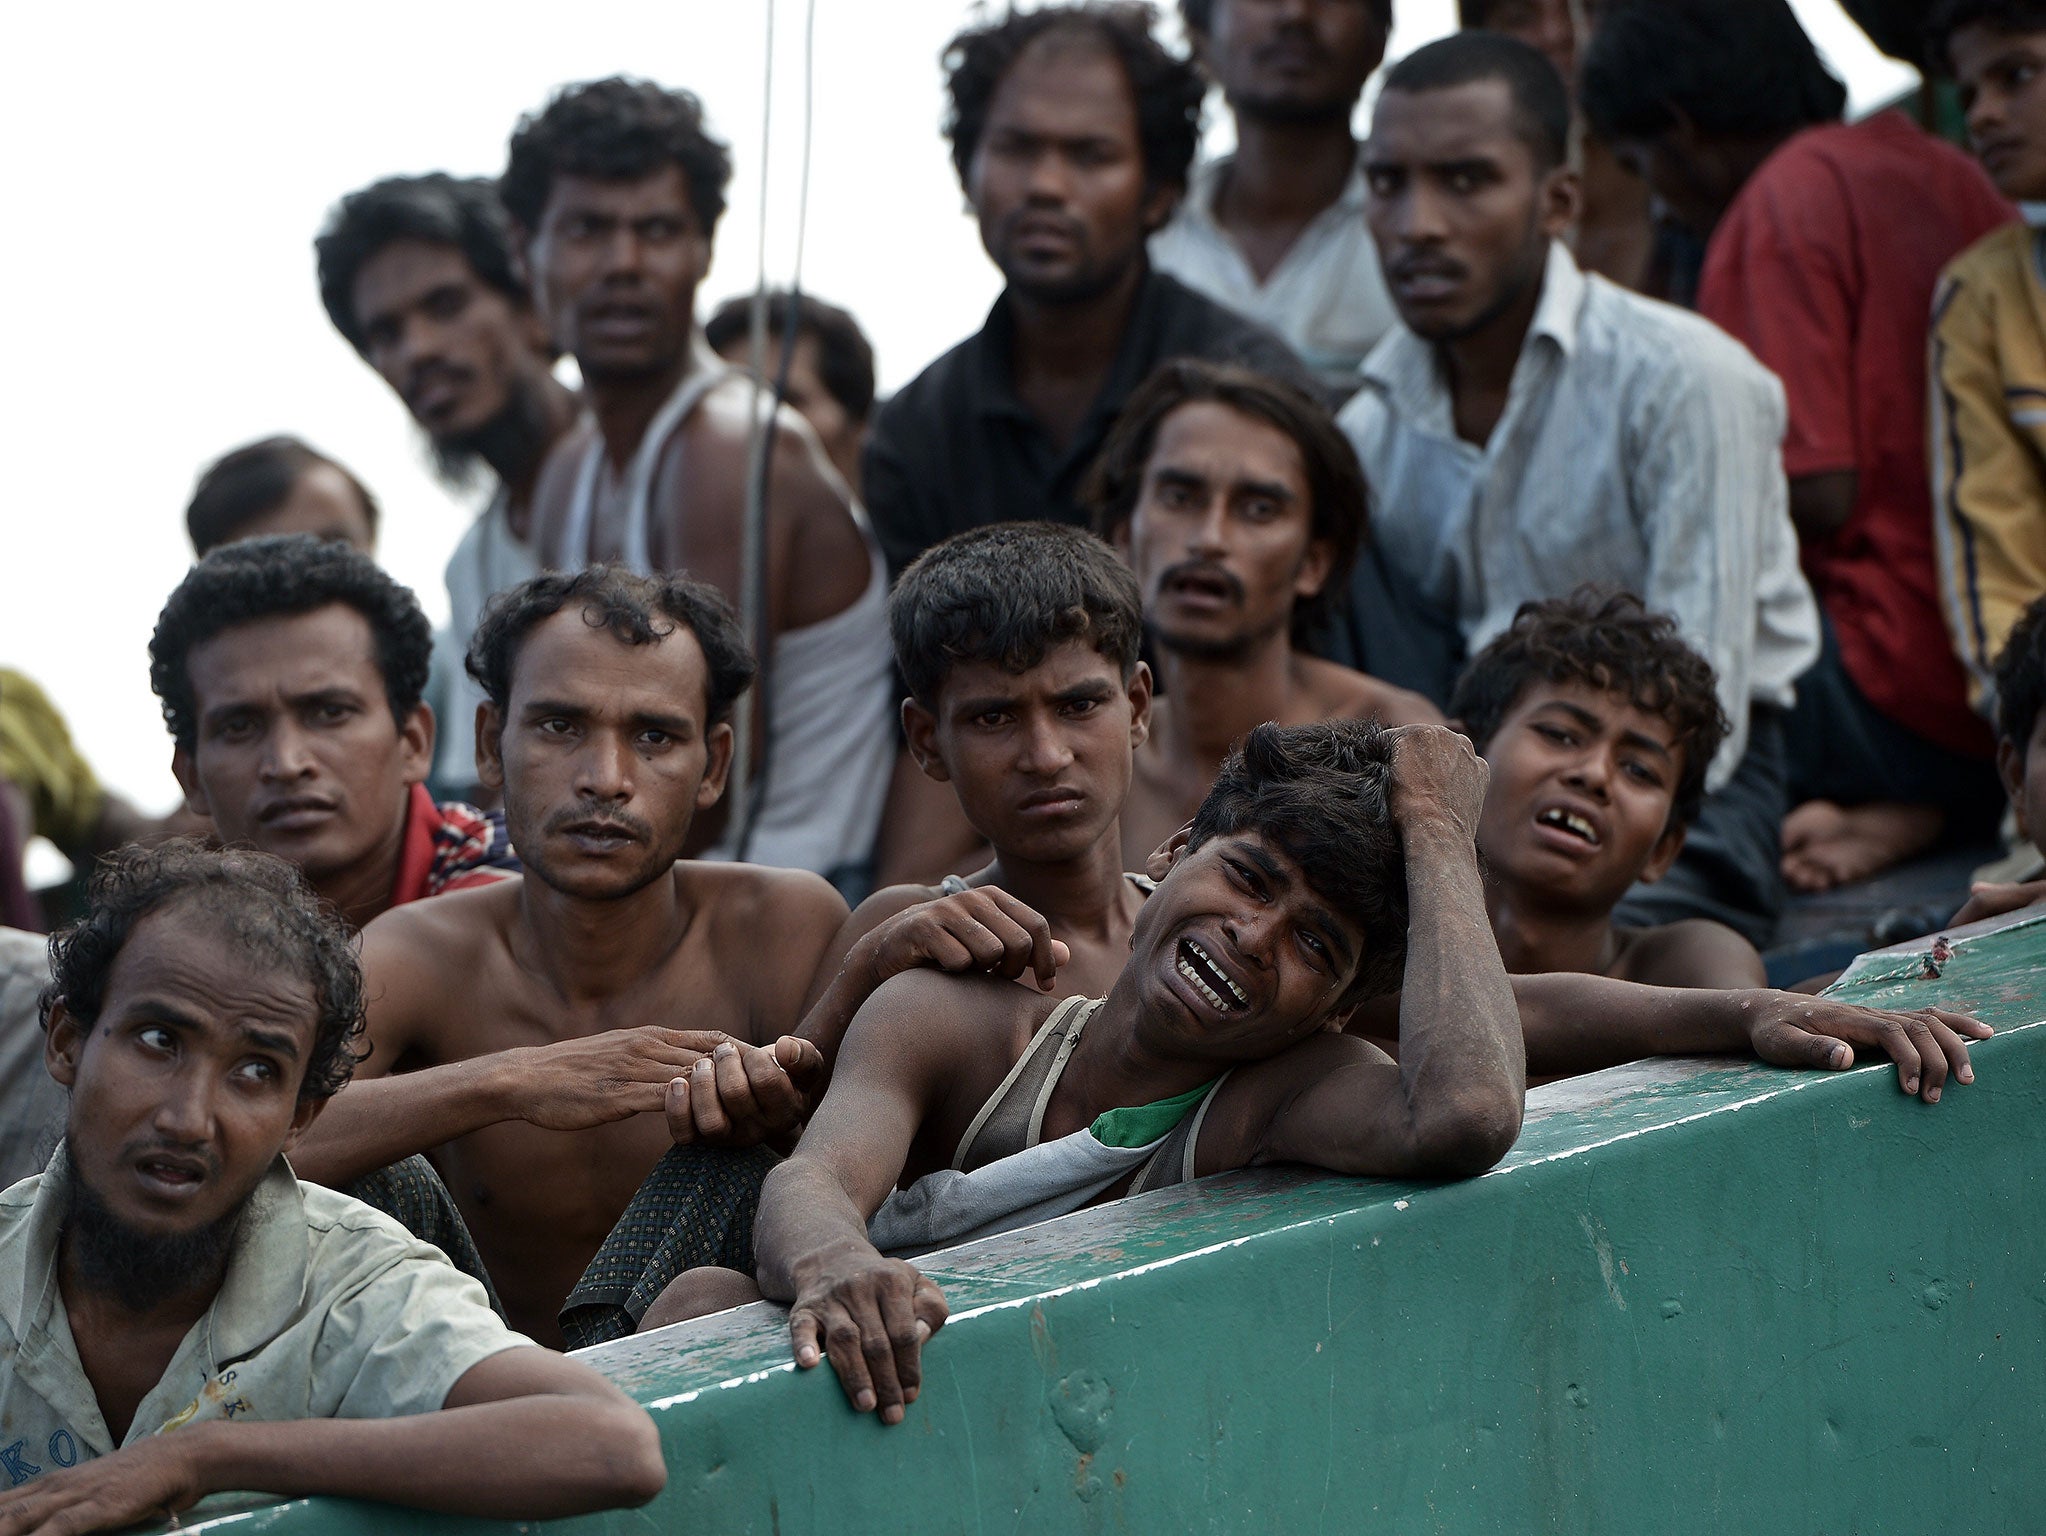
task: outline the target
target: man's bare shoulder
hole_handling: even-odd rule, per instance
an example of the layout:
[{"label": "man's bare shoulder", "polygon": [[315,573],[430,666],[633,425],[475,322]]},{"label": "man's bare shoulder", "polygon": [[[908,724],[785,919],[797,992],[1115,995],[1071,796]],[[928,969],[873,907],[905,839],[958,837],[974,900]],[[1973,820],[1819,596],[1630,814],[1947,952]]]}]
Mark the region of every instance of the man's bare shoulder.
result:
[{"label": "man's bare shoulder", "polygon": [[955,974],[917,967],[890,978],[869,997],[857,1016],[854,1029],[870,1037],[880,1030],[895,1038],[912,1038],[935,1046],[983,1047],[995,1040],[1032,1033],[1061,1002],[1003,978],[974,974]]},{"label": "man's bare shoulder", "polygon": [[753,933],[811,932],[823,923],[826,933],[834,932],[849,914],[845,902],[828,881],[811,872],[759,865],[710,860],[683,860],[676,865],[674,876],[683,895],[726,927],[740,925]]},{"label": "man's bare shoulder", "polygon": [[415,901],[388,910],[363,929],[363,951],[366,963],[373,954],[395,955],[428,954],[440,957],[443,969],[454,955],[470,956],[478,949],[500,943],[518,918],[523,875],[513,875],[500,880]]},{"label": "man's bare shoulder", "polygon": [[1306,717],[1316,719],[1375,719],[1389,727],[1416,724],[1443,724],[1444,716],[1425,696],[1385,682],[1370,675],[1321,658],[1299,655],[1295,659],[1301,694],[1310,707]]},{"label": "man's bare shoulder", "polygon": [[1704,989],[1736,989],[1766,985],[1766,971],[1758,952],[1745,938],[1727,926],[1706,918],[1691,918],[1655,927],[1622,931],[1618,956],[1608,973],[1616,979],[1657,986]]},{"label": "man's bare shoulder", "polygon": [[857,938],[904,912],[938,899],[945,893],[940,887],[917,884],[900,884],[886,887],[871,894],[854,909],[846,930],[852,938]]}]

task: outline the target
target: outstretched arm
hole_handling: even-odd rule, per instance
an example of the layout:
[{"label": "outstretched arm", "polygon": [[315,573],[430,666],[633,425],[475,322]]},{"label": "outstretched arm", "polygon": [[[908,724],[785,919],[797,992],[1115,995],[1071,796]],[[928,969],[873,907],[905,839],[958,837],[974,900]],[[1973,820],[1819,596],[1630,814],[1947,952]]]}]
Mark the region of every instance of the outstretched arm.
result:
[{"label": "outstretched arm", "polygon": [[1502,1158],[1520,1132],[1526,1074],[1518,1011],[1486,914],[1473,838],[1487,773],[1465,738],[1442,727],[1412,726],[1395,732],[1391,807],[1404,850],[1409,913],[1405,982],[1399,1005],[1402,1049],[1397,1069],[1377,1051],[1344,1039],[1314,1037],[1273,1064],[1304,1084],[1273,1118],[1259,1161],[1300,1161],[1354,1175],[1441,1177],[1479,1173]]},{"label": "outstretched arm", "polygon": [[462,1374],[438,1412],[388,1419],[318,1419],[271,1423],[211,1421],[147,1438],[106,1457],[44,1475],[0,1498],[0,1536],[113,1530],[174,1514],[214,1492],[253,1491],[288,1497],[323,1495],[360,1498],[454,1514],[509,1520],[545,1519],[646,1502],[662,1489],[666,1471],[656,1430],[645,1411],[586,1365],[530,1346],[496,1353]]}]

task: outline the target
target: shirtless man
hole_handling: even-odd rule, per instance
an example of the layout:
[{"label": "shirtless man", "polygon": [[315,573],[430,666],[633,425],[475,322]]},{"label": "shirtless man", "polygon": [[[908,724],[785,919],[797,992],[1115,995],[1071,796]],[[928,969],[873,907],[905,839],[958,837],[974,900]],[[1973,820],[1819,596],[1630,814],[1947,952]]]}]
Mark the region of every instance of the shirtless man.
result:
[{"label": "shirtless man", "polygon": [[1126,874],[1118,817],[1130,786],[1134,753],[1146,736],[1151,705],[1149,666],[1140,661],[1141,607],[1133,575],[1098,538],[1068,526],[1046,522],[999,524],[955,535],[917,557],[890,595],[890,618],[897,665],[911,692],[901,708],[909,749],[924,775],[953,789],[966,820],[993,847],[994,857],[977,872],[936,885],[901,884],[879,890],[857,908],[834,943],[835,960],[820,973],[821,998],[804,1031],[814,1039],[835,1038],[870,992],[875,952],[890,939],[878,930],[890,919],[948,895],[978,900],[979,932],[961,928],[957,949],[933,954],[933,962],[988,964],[1035,941],[1038,922],[1055,945],[1056,973],[1045,992],[1054,997],[1105,995],[1126,962],[1135,919],[1151,886],[1147,877]]},{"label": "shirtless man", "polygon": [[[1161,882],[1137,919],[1130,959],[1104,1001],[1056,1003],[1019,987],[917,971],[876,991],[846,1036],[832,1085],[793,1156],[767,1177],[755,1231],[758,1289],[745,1276],[704,1270],[679,1278],[647,1314],[647,1327],[762,1295],[789,1303],[793,1354],[803,1368],[829,1356],[852,1407],[897,1424],[919,1389],[921,1347],[947,1315],[939,1288],[902,1258],[1147,1189],[1252,1164],[1295,1161],[1350,1175],[1435,1178],[1475,1175],[1502,1157],[1519,1132],[1525,1070],[1546,1060],[1574,1069],[1654,1052],[1752,1050],[1773,1062],[1838,1069],[1852,1061],[1851,1043],[1880,1042],[1897,1053],[1904,1082],[1935,1098],[1950,1066],[1967,1081],[1966,1034],[1989,1030],[1952,1014],[1895,1015],[1786,994],[1675,991],[1576,975],[1509,979],[1489,938],[1474,838],[1487,775],[1466,740],[1445,729],[1335,721],[1303,727],[1259,726],[1229,761],[1189,831],[1159,863]],[[1395,1012],[1404,1044],[1398,1064],[1354,1035],[1330,1032],[1375,998]]]},{"label": "shirtless man", "polygon": [[515,1327],[544,1342],[561,1339],[556,1313],[632,1197],[671,1143],[704,1137],[754,1143],[791,1126],[823,1066],[817,1048],[791,1039],[810,979],[847,909],[825,882],[810,873],[678,860],[695,816],[723,793],[733,745],[732,711],[752,677],[752,661],[729,608],[703,583],[599,569],[534,578],[493,608],[472,646],[470,666],[488,696],[477,741],[483,782],[500,790],[526,877],[397,911],[365,933],[371,1054],[299,1150],[301,1176],[333,1186],[417,1153],[429,1153],[458,1205]]},{"label": "shirtless man", "polygon": [[1332,594],[1345,592],[1365,527],[1366,493],[1354,454],[1323,409],[1283,383],[1222,365],[1185,360],[1163,364],[1133,395],[1085,486],[1098,531],[1123,551],[1136,572],[1158,656],[1160,694],[1121,822],[1125,857],[1133,868],[1192,818],[1230,750],[1257,724],[1376,718],[1385,724],[1438,723],[1442,716],[1426,699],[1300,650],[1299,639],[1319,626]]},{"label": "shirtless man", "polygon": [[[695,293],[708,267],[731,164],[726,148],[708,135],[695,96],[618,78],[567,88],[514,132],[501,192],[554,344],[577,359],[591,414],[552,454],[537,492],[536,536],[545,565],[569,570],[603,559],[645,574],[686,569],[745,610],[744,534],[756,384],[724,366],[695,331]],[[707,817],[698,844],[722,830],[712,855],[830,873],[868,860],[896,747],[887,719],[892,691],[885,624],[886,572],[877,548],[801,417],[787,410],[776,417],[766,499],[764,621],[754,640],[767,642],[764,721],[754,813]]]},{"label": "shirtless man", "polygon": [[1509,974],[1580,971],[1662,986],[1727,988],[1765,985],[1765,970],[1757,951],[1732,928],[1700,917],[1651,926],[1615,926],[1612,910],[1637,881],[1654,882],[1673,864],[1703,800],[1706,771],[1728,729],[1711,666],[1682,640],[1669,616],[1649,613],[1634,596],[1586,588],[1568,598],[1525,604],[1509,627],[1474,658],[1457,685],[1450,711],[1492,770],[1476,838],[1485,866],[1488,913]]}]

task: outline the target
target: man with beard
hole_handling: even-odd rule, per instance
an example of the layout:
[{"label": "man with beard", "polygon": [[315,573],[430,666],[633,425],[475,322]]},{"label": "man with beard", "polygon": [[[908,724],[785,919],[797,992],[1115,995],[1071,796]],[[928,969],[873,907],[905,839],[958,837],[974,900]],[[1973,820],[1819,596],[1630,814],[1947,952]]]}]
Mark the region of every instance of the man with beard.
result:
[{"label": "man with beard", "polygon": [[1083,491],[1095,513],[1097,531],[1119,547],[1135,571],[1156,656],[1161,688],[1121,816],[1124,859],[1134,869],[1193,818],[1227,756],[1254,727],[1269,721],[1288,726],[1335,719],[1375,719],[1390,725],[1440,723],[1442,716],[1425,698],[1299,650],[1300,637],[1323,626],[1332,595],[1343,591],[1364,532],[1366,493],[1354,453],[1325,411],[1293,388],[1242,370],[1194,361],[1167,362],[1132,395]]},{"label": "man with beard", "polygon": [[552,374],[553,354],[521,279],[496,189],[488,180],[435,175],[386,179],[345,197],[333,208],[315,244],[322,301],[335,327],[396,393],[425,433],[442,476],[452,487],[467,489],[482,464],[497,478],[497,492],[460,541],[446,569],[451,619],[436,653],[436,700],[443,727],[434,766],[435,782],[467,795],[474,782],[473,722],[481,696],[464,672],[462,657],[489,598],[538,572],[531,537],[533,491],[548,449],[574,422],[578,402]]},{"label": "man with beard", "polygon": [[1698,318],[1582,273],[1558,239],[1577,207],[1577,179],[1564,163],[1571,102],[1552,65],[1523,41],[1475,30],[1423,47],[1387,73],[1365,153],[1371,225],[1402,322],[1365,361],[1363,388],[1338,417],[1377,496],[1373,537],[1401,597],[1451,614],[1466,646],[1475,650],[1506,629],[1522,602],[1565,595],[1587,581],[1637,593],[1711,663],[1732,729],[1708,776],[1709,799],[1671,873],[1622,913],[1638,924],[1711,916],[1764,943],[1783,898],[1777,839],[1785,802],[1782,717],[1797,677],[1818,655],[1818,613],[1798,565],[1780,451],[1785,425],[1783,389],[1740,345]]},{"label": "man with beard", "polygon": [[1129,394],[1162,360],[1185,355],[1239,362],[1312,385],[1311,377],[1277,337],[1150,267],[1144,241],[1167,222],[1183,190],[1196,145],[1204,85],[1192,65],[1171,55],[1153,38],[1141,8],[1081,3],[1013,13],[960,33],[946,48],[951,154],[989,255],[1007,283],[982,329],[936,361],[881,408],[869,443],[863,480],[877,530],[896,576],[923,550],[958,531],[997,522],[1045,518],[1086,526],[1077,488]]},{"label": "man with beard", "polygon": [[342,1496],[506,1520],[531,1520],[648,1501],[666,1479],[657,1435],[645,1412],[589,1368],[535,1347],[491,1314],[477,1285],[366,1205],[297,1181],[285,1156],[349,1076],[362,1019],[363,983],[349,935],[282,860],[177,842],[154,852],[131,851],[101,870],[85,920],[54,943],[43,1059],[69,1095],[66,1135],[47,1170],[0,1195],[0,1465],[12,1490],[0,1499],[0,1533],[90,1532],[164,1520],[217,1490]]},{"label": "man with beard", "polygon": [[1358,364],[1396,318],[1364,219],[1366,190],[1351,121],[1366,82],[1382,61],[1392,23],[1392,0],[1181,0],[1180,9],[1197,61],[1222,92],[1235,124],[1235,149],[1198,167],[1177,215],[1149,244],[1157,268],[1280,334],[1340,398],[1356,389]]},{"label": "man with beard", "polygon": [[[562,1338],[557,1314],[649,1174],[677,1139],[759,1140],[792,1124],[823,1069],[816,1046],[793,1039],[814,971],[847,910],[830,886],[807,872],[681,859],[694,819],[724,792],[733,744],[733,714],[753,664],[731,611],[704,583],[599,568],[534,578],[493,606],[472,647],[471,668],[487,695],[477,749],[484,784],[500,791],[525,878],[395,911],[364,934],[371,1056],[305,1143],[298,1162],[305,1177],[343,1185],[412,1155],[429,1152],[469,1228],[514,1326],[547,1343]],[[764,1153],[716,1171],[718,1212],[743,1247]]]},{"label": "man with beard", "polygon": [[856,880],[870,857],[895,747],[888,720],[891,686],[885,620],[886,572],[866,525],[800,415],[785,409],[772,422],[758,585],[748,594],[747,519],[757,384],[724,364],[695,330],[695,293],[708,268],[731,167],[728,149],[707,132],[697,98],[647,82],[614,78],[566,88],[515,130],[500,188],[543,315],[558,346],[575,356],[587,393],[589,417],[552,455],[538,492],[536,528],[544,563],[563,570],[610,560],[640,574],[687,570],[746,612],[760,596],[764,667],[749,740],[757,742],[752,782],[738,786],[731,810],[707,800],[693,850]]}]

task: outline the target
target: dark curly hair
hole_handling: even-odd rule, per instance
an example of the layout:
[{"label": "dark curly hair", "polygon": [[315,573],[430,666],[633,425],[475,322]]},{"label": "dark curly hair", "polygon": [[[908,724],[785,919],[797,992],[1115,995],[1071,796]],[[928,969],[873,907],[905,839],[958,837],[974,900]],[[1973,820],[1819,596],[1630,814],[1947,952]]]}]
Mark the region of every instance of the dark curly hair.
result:
[{"label": "dark curly hair", "polygon": [[[815,341],[819,380],[853,423],[865,424],[872,411],[877,392],[873,347],[854,317],[847,311],[807,293],[792,294],[788,289],[769,289],[765,295],[767,336],[779,347],[793,307],[796,334]],[[723,302],[704,325],[708,345],[723,355],[750,333],[754,295],[739,295]],[[773,377],[776,349],[770,348],[769,377]]]},{"label": "dark curly hair", "polygon": [[338,471],[355,491],[364,509],[369,529],[374,536],[380,521],[379,503],[348,468],[293,436],[277,435],[233,449],[206,467],[197,480],[185,514],[186,528],[196,555],[203,557],[217,547],[235,540],[243,528],[277,510],[290,497],[301,476],[321,465]]},{"label": "dark curly hair", "polygon": [[2028,748],[2042,705],[2046,703],[2046,596],[2030,604],[2012,629],[1994,662],[1995,713],[1998,736],[2012,744],[2021,754]]},{"label": "dark curly hair", "polygon": [[189,677],[188,660],[193,648],[232,628],[265,618],[306,614],[337,603],[354,608],[369,623],[390,709],[399,725],[422,702],[432,651],[432,630],[415,596],[362,553],[342,544],[295,533],[244,540],[216,548],[195,564],[166,601],[150,643],[150,679],[176,745],[188,751],[196,748],[199,710]]},{"label": "dark curly hair", "polygon": [[612,181],[638,181],[672,164],[680,166],[688,186],[690,205],[706,235],[713,234],[723,211],[732,165],[729,148],[707,131],[702,101],[690,91],[666,89],[650,81],[617,76],[561,88],[539,113],[523,115],[511,138],[507,165],[498,186],[504,208],[528,233],[538,228],[556,176],[565,174]]},{"label": "dark curly hair", "polygon": [[50,940],[51,979],[41,995],[40,1016],[45,1030],[56,1002],[89,1031],[105,1005],[107,984],[116,960],[138,923],[151,914],[187,900],[197,903],[238,950],[265,965],[289,970],[311,986],[316,1012],[312,1045],[298,1092],[299,1100],[329,1098],[345,1086],[362,1055],[354,1047],[364,1030],[364,986],[353,935],[336,913],[314,895],[297,866],[273,855],[246,849],[215,850],[193,839],[177,839],[150,849],[132,845],[104,859],[92,879],[85,916]]},{"label": "dark curly hair", "polygon": [[332,324],[360,354],[367,342],[355,315],[353,289],[360,269],[388,245],[406,239],[458,249],[479,280],[521,306],[527,302],[527,292],[517,273],[506,216],[494,182],[486,178],[459,178],[441,173],[387,178],[345,196],[331,209],[314,243],[320,297]]},{"label": "dark curly hair", "polygon": [[[1216,0],[1180,0],[1179,9],[1187,31],[1205,35],[1211,33]],[[1369,0],[1369,8],[1380,29],[1389,34],[1393,25],[1393,0]]]},{"label": "dark curly hair", "polygon": [[1712,665],[1682,638],[1672,617],[1648,610],[1636,595],[1587,584],[1567,597],[1522,604],[1511,625],[1473,658],[1456,683],[1448,709],[1482,753],[1532,683],[1576,684],[1626,697],[1635,707],[1668,723],[1683,754],[1683,767],[1673,796],[1672,824],[1689,826],[1702,806],[1708,769],[1731,728],[1717,695],[1717,681]]},{"label": "dark curly hair", "polygon": [[1092,0],[1088,3],[1052,5],[1023,13],[1012,8],[998,20],[960,31],[940,53],[950,101],[943,125],[962,187],[970,186],[970,171],[994,96],[1010,69],[1033,43],[1054,32],[1094,39],[1114,55],[1127,75],[1135,105],[1146,181],[1150,187],[1184,186],[1198,145],[1205,83],[1194,64],[1167,51],[1153,36],[1155,8],[1132,0]]},{"label": "dark curly hair", "polygon": [[1134,514],[1148,462],[1165,419],[1184,405],[1209,401],[1270,424],[1292,440],[1299,452],[1311,496],[1310,538],[1326,541],[1332,554],[1329,576],[1315,597],[1296,600],[1291,621],[1294,644],[1303,645],[1342,607],[1368,519],[1368,492],[1356,451],[1325,408],[1293,385],[1244,368],[1184,357],[1162,363],[1127,399],[1103,448],[1081,484],[1079,496],[1103,539],[1112,539]]},{"label": "dark curly hair", "polygon": [[467,654],[466,668],[501,713],[508,710],[517,655],[534,629],[550,617],[573,606],[592,629],[607,629],[620,643],[637,646],[655,643],[683,627],[692,633],[705,656],[707,672],[706,726],[727,722],[755,675],[755,662],[737,617],[718,590],[687,575],[641,576],[619,566],[597,565],[573,573],[551,572],[531,579],[495,597],[484,615]]},{"label": "dark curly hair", "polygon": [[1941,0],[1932,9],[1924,27],[1924,56],[1936,69],[1951,72],[1949,44],[1954,33],[1966,27],[1979,27],[2003,37],[2046,31],[2046,0]]},{"label": "dark curly hair", "polygon": [[1279,847],[1298,865],[1309,884],[1361,928],[1363,943],[1357,973],[1340,1001],[1343,1006],[1398,989],[1403,974],[1409,913],[1403,846],[1390,809],[1392,746],[1387,732],[1374,722],[1334,720],[1301,726],[1259,725],[1227,759],[1192,823],[1189,851],[1216,837],[1251,833]]},{"label": "dark curly hair", "polygon": [[947,677],[960,662],[990,663],[1016,675],[1040,664],[1053,648],[1072,641],[1085,642],[1118,667],[1126,682],[1137,664],[1142,633],[1141,596],[1131,571],[1101,540],[1082,530],[1048,522],[1008,522],[962,532],[925,551],[902,575],[889,600],[889,621],[897,667],[913,697],[931,710]]}]

